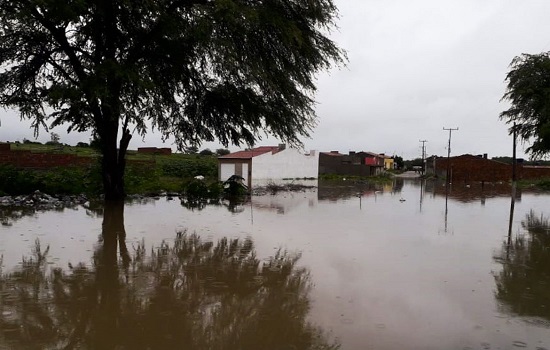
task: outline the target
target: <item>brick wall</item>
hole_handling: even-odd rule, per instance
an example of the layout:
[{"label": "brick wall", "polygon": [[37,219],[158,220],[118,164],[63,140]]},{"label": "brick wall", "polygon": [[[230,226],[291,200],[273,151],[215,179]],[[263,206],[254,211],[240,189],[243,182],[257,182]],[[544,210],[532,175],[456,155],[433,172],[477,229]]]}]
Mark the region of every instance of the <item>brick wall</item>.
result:
[{"label": "brick wall", "polygon": [[521,179],[531,179],[550,178],[550,167],[540,166],[522,166],[519,174]]},{"label": "brick wall", "polygon": [[138,153],[153,154],[171,155],[172,151],[171,152],[171,148],[166,148],[148,147],[140,147],[142,148],[138,148]]},{"label": "brick wall", "polygon": [[19,168],[42,169],[56,167],[79,166],[89,165],[97,161],[95,158],[87,157],[80,157],[75,155],[69,154],[39,153],[35,153],[27,150],[11,151],[9,144],[0,144],[0,165],[12,165]]},{"label": "brick wall", "polygon": [[[57,167],[82,166],[88,166],[97,162],[97,158],[80,156],[69,154],[63,154],[47,153],[33,152],[26,150],[11,151],[10,144],[0,144],[0,165],[11,165],[18,168],[31,169],[45,169]],[[127,160],[127,165],[148,166],[155,164],[154,160]]]},{"label": "brick wall", "polygon": [[[510,181],[512,177],[512,165],[503,163],[472,155],[464,155],[456,157],[449,158],[449,167],[451,174],[451,182],[489,182]],[[543,167],[525,166],[517,165],[517,179],[537,179],[550,177],[550,167]],[[435,162],[435,173],[441,177],[445,177],[447,169],[447,158],[438,158]]]}]

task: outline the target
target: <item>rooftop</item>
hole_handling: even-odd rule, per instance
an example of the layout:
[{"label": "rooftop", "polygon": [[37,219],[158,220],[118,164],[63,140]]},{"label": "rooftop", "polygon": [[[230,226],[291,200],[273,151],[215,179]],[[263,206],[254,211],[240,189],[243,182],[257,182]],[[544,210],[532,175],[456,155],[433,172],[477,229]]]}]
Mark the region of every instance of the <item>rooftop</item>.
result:
[{"label": "rooftop", "polygon": [[232,153],[219,157],[219,159],[250,159],[257,156],[270,152],[274,154],[280,151],[280,146],[261,146],[248,150],[239,151]]}]

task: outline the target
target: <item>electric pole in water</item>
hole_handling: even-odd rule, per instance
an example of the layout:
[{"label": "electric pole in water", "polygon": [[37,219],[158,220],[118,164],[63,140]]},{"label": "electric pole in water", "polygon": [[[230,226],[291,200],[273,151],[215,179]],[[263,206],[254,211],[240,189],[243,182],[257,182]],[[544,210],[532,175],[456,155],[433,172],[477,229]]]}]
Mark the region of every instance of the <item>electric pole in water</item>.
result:
[{"label": "electric pole in water", "polygon": [[426,152],[425,143],[429,141],[425,140],[420,140],[418,141],[422,143],[422,175],[425,175],[426,165]]},{"label": "electric pole in water", "polygon": [[450,163],[451,143],[451,139],[452,131],[456,131],[460,129],[458,128],[447,128],[443,127],[443,130],[447,130],[449,131],[448,150],[447,163],[446,180],[447,178],[446,182],[449,183],[451,182],[450,167],[449,169]]}]

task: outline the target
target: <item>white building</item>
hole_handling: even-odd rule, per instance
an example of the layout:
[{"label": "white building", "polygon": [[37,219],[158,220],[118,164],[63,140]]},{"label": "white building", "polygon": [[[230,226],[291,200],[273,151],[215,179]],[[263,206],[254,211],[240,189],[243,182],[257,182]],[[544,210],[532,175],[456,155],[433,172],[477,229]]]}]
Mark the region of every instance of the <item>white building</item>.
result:
[{"label": "white building", "polygon": [[280,183],[284,180],[313,179],[317,179],[319,166],[319,152],[310,151],[307,155],[294,148],[285,148],[283,144],[278,146],[264,146],[255,148],[248,150],[235,152],[218,158],[219,162],[218,171],[220,181],[226,181],[231,175],[238,175],[243,177],[245,182],[249,187],[268,184],[269,183]]}]

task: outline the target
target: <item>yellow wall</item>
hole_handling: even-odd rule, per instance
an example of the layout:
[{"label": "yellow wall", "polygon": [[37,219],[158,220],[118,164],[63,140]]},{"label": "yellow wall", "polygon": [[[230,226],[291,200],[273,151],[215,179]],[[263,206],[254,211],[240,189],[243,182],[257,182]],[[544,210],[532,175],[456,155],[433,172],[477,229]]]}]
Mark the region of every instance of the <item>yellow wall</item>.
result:
[{"label": "yellow wall", "polygon": [[393,169],[394,169],[394,160],[391,158],[385,158],[384,161],[384,169],[388,170]]}]

